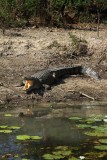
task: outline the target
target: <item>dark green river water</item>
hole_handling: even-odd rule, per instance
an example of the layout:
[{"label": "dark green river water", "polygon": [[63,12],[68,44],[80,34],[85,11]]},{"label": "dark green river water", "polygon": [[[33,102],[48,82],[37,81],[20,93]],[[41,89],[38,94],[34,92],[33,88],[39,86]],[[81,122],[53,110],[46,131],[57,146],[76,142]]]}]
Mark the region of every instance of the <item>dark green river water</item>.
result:
[{"label": "dark green river water", "polygon": [[[55,104],[48,107],[49,111],[44,115],[40,114],[43,110],[43,113],[45,109],[39,109],[39,116],[37,116],[38,109],[36,110],[36,114],[30,117],[29,116],[25,117],[18,117],[15,111],[10,114],[10,110],[6,116],[6,113],[2,113],[0,117],[0,159],[7,160],[48,160],[48,159],[52,160],[56,159],[69,160],[79,160],[83,159],[88,160],[107,160],[107,116],[107,103],[100,104],[102,103],[86,103],[84,104],[75,105],[67,104]],[[32,136],[38,136],[39,138],[33,140]],[[18,138],[19,135],[23,139]],[[30,136],[27,139],[26,136]]]}]

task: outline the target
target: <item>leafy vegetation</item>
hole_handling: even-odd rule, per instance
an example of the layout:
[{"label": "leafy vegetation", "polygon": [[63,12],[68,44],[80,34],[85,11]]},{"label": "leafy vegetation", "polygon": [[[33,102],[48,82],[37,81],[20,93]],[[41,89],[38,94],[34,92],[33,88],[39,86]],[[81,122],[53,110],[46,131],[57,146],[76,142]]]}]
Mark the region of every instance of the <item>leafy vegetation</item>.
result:
[{"label": "leafy vegetation", "polygon": [[72,155],[72,151],[70,150],[68,146],[57,146],[53,152],[51,153],[45,154],[44,153],[43,158],[47,160],[50,159],[52,160],[57,159],[63,159]]},{"label": "leafy vegetation", "polygon": [[106,23],[107,19],[106,14],[107,16],[107,0],[43,0],[45,1],[39,0],[0,0],[0,22],[2,27],[7,27],[11,26],[12,27],[16,26],[21,27],[33,25],[48,25],[60,27],[61,26],[72,25],[72,23],[81,22],[96,22],[98,23],[102,22]]},{"label": "leafy vegetation", "polygon": [[106,150],[107,152],[107,145],[98,145],[100,146],[96,146],[93,148],[100,150]]},{"label": "leafy vegetation", "polygon": [[81,120],[83,118],[79,117],[71,117],[68,119],[73,120],[75,121],[76,120]]},{"label": "leafy vegetation", "polygon": [[13,115],[11,114],[4,114],[5,117],[11,117]]},{"label": "leafy vegetation", "polygon": [[13,130],[17,130],[21,128],[22,127],[16,126],[6,126],[8,125],[4,126],[6,125],[1,125],[0,128],[0,133],[12,133]]},{"label": "leafy vegetation", "polygon": [[17,135],[16,138],[18,140],[23,140],[21,141],[30,140],[38,140],[42,139],[42,137],[36,136],[23,135]]}]

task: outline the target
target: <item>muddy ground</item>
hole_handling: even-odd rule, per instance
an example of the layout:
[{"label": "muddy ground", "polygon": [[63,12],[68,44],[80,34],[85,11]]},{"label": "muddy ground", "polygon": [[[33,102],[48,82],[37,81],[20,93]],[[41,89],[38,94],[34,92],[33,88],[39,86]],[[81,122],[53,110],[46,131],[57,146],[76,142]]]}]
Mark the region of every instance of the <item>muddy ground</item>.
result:
[{"label": "muddy ground", "polygon": [[[30,105],[31,103],[42,102],[69,102],[77,100],[85,101],[96,100],[106,100],[107,94],[107,58],[106,60],[107,54],[107,29],[100,29],[100,35],[98,38],[96,31],[76,30],[74,29],[72,30],[52,28],[36,28],[32,28],[22,29],[13,29],[7,30],[4,36],[1,29],[0,34],[0,106],[7,105]],[[51,90],[47,90],[45,93],[43,90],[37,93],[26,94],[22,87],[16,87],[16,84],[20,83],[21,80],[26,76],[34,73],[45,68],[59,67],[70,66],[74,65],[82,65],[88,67],[90,67],[97,72],[101,76],[101,80],[97,81],[87,76],[79,76],[67,77],[62,80],[59,84],[52,86]],[[76,35],[80,41],[78,45],[78,39],[76,42],[73,35]],[[84,45],[79,46],[81,42]]]}]

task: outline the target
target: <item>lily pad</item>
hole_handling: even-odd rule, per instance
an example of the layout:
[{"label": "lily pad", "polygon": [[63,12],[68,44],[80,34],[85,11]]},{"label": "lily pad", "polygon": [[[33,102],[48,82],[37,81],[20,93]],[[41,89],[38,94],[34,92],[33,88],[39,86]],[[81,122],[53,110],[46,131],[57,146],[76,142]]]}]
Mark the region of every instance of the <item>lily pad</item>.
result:
[{"label": "lily pad", "polygon": [[3,126],[5,125],[1,126],[0,127],[2,129],[9,127],[7,126]]},{"label": "lily pad", "polygon": [[72,154],[72,151],[70,150],[66,151],[63,151],[62,155],[64,156],[68,156]]},{"label": "lily pad", "polygon": [[5,117],[10,117],[14,115],[11,114],[4,114]]},{"label": "lily pad", "polygon": [[9,129],[14,129],[12,130],[20,129],[22,127],[16,126],[10,126]]},{"label": "lily pad", "polygon": [[73,157],[71,158],[67,159],[69,160],[81,160],[79,158]]},{"label": "lily pad", "polygon": [[103,125],[99,126],[92,126],[91,128],[95,129],[97,131],[103,132],[107,132],[107,125]]},{"label": "lily pad", "polygon": [[65,158],[63,156],[59,155],[48,154],[44,154],[43,157],[44,159],[49,160],[55,160]]},{"label": "lily pad", "polygon": [[95,136],[102,137],[107,136],[107,133],[103,132],[98,131],[100,132],[96,131],[88,131],[83,134],[90,136]]},{"label": "lily pad", "polygon": [[105,150],[107,151],[107,145],[101,145],[97,146],[94,146],[95,149],[106,151]]},{"label": "lily pad", "polygon": [[71,150],[63,151],[64,150],[60,151],[57,151],[51,152],[55,155],[61,155],[65,157],[71,155],[72,154]]},{"label": "lily pad", "polygon": [[12,133],[12,130],[0,130],[0,133]]},{"label": "lily pad", "polygon": [[79,124],[76,126],[82,129],[91,127],[91,125],[87,124]]},{"label": "lily pad", "polygon": [[17,138],[15,139],[24,141],[25,140],[29,140],[30,138],[30,136],[26,135],[19,135],[15,137]]},{"label": "lily pad", "polygon": [[99,142],[105,144],[107,144],[107,139],[99,139]]},{"label": "lily pad", "polygon": [[88,157],[90,159],[96,159],[96,157],[101,158],[105,157],[107,154],[107,152],[106,151],[102,151],[98,152],[96,151],[95,153],[95,150],[92,152],[85,153],[86,157]]},{"label": "lily pad", "polygon": [[31,136],[29,137],[33,140],[39,140],[43,138],[39,136],[38,136]]},{"label": "lily pad", "polygon": [[89,118],[84,121],[87,122],[89,124],[90,124],[101,121],[101,119],[95,118]]},{"label": "lily pad", "polygon": [[24,140],[22,141],[27,140],[38,140],[42,139],[42,137],[36,136],[23,135],[20,135],[16,136],[16,139],[19,140]]},{"label": "lily pad", "polygon": [[54,148],[57,150],[68,150],[68,146],[58,146]]},{"label": "lily pad", "polygon": [[83,118],[79,117],[71,117],[68,119],[73,120],[81,120]]}]

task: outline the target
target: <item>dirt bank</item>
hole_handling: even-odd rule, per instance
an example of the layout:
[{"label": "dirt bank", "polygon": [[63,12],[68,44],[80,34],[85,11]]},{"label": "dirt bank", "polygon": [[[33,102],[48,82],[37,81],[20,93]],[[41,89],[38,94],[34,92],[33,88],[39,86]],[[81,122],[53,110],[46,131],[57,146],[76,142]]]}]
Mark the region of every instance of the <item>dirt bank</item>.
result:
[{"label": "dirt bank", "polygon": [[[100,32],[100,36],[98,39],[96,31],[71,30],[58,29],[52,28],[51,29],[47,28],[28,28],[26,29],[16,29],[6,30],[6,35],[3,35],[1,31],[0,36],[0,104],[13,104],[18,105],[34,103],[38,101],[46,102],[53,101],[59,102],[60,101],[84,100],[106,100],[107,94],[107,62],[106,58],[107,54],[107,30],[103,28]],[[24,76],[32,74],[39,70],[46,68],[68,66],[75,65],[79,65],[77,64],[90,67],[94,69],[101,76],[101,80],[97,81],[85,76],[83,77],[73,77],[65,78],[63,84],[62,82],[57,85],[53,86],[52,89],[45,92],[41,91],[40,94],[27,94],[20,88],[15,87],[16,84],[20,83]],[[78,46],[78,38],[76,42],[75,41],[75,37],[79,38],[80,41],[85,43],[85,47]],[[77,43],[75,48],[73,45],[74,42]]]}]

